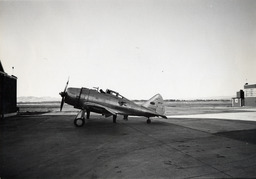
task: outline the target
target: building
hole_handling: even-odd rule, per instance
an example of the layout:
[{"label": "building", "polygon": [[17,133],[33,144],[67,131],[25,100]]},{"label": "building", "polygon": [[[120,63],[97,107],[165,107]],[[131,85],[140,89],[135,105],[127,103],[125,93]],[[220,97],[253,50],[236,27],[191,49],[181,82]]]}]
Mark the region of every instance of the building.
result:
[{"label": "building", "polygon": [[236,93],[236,97],[234,98],[232,98],[232,105],[233,107],[250,106],[255,106],[256,108],[256,84],[251,84],[250,86],[247,82],[244,86],[244,90],[241,90]]},{"label": "building", "polygon": [[232,98],[232,106],[235,107],[239,107],[244,106],[244,92],[245,91],[241,90],[236,93],[236,97],[234,98]]},{"label": "building", "polygon": [[250,86],[247,82],[244,86],[245,97],[244,101],[244,105],[247,106],[256,106],[256,84],[251,84]]},{"label": "building", "polygon": [[2,65],[0,60],[0,119],[10,115],[14,113],[17,113],[18,110],[17,105],[17,77],[16,77],[12,75],[11,76],[4,72],[3,66]]}]

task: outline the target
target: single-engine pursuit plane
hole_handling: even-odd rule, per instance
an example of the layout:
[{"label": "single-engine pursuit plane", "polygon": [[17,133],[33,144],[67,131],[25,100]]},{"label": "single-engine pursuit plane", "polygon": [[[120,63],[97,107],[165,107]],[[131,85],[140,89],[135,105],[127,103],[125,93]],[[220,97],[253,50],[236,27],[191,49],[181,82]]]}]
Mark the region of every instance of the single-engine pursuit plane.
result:
[{"label": "single-engine pursuit plane", "polygon": [[113,116],[113,123],[117,123],[116,122],[117,115],[124,115],[124,120],[128,120],[128,116],[144,116],[148,118],[147,121],[148,124],[151,123],[150,117],[161,117],[166,119],[168,118],[164,115],[165,111],[162,95],[157,94],[141,105],[135,103],[122,96],[117,92],[108,89],[105,91],[96,89],[80,88],[67,88],[69,81],[67,81],[64,91],[59,93],[62,98],[60,108],[61,112],[64,104],[65,103],[73,106],[76,108],[81,110],[77,115],[74,121],[74,126],[80,127],[84,125],[85,121],[85,111],[86,113],[86,119],[89,119],[90,115],[90,112],[100,113],[106,117]]}]

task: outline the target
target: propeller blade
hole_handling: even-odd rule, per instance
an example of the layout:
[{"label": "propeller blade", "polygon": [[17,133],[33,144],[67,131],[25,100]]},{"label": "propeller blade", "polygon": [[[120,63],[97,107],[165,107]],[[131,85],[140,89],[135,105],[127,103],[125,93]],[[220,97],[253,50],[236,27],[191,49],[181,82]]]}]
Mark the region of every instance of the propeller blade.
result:
[{"label": "propeller blade", "polygon": [[64,89],[64,93],[65,93],[69,82],[69,77],[68,80]]},{"label": "propeller blade", "polygon": [[61,112],[65,101],[65,98],[67,94],[67,92],[66,92],[69,81],[69,77],[68,80],[64,89],[64,91],[59,93],[62,98],[60,108],[60,110]]},{"label": "propeller blade", "polygon": [[60,111],[62,111],[63,105],[64,105],[65,97],[62,97],[62,99],[60,107]]}]

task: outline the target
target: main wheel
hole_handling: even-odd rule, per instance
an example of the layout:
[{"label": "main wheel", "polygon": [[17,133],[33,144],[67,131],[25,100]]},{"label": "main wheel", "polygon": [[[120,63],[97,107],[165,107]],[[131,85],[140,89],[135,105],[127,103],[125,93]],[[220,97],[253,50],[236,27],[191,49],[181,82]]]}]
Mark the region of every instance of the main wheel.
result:
[{"label": "main wheel", "polygon": [[85,122],[84,118],[76,118],[74,121],[74,125],[77,127],[82,127],[83,126]]},{"label": "main wheel", "polygon": [[147,119],[147,124],[150,124],[151,122],[151,120],[149,119]]}]

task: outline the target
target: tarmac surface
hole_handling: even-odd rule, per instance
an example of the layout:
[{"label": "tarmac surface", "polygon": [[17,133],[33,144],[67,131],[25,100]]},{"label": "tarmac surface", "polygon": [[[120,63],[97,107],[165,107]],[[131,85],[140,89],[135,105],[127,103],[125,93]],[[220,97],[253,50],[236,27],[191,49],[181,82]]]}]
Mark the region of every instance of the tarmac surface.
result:
[{"label": "tarmac surface", "polygon": [[7,118],[0,122],[0,179],[9,178],[254,178],[256,174],[256,122],[252,120],[246,120],[246,116],[256,117],[255,111],[237,113],[240,119],[233,119],[225,114],[210,118],[213,114],[197,116],[172,116],[168,119],[153,119],[151,124],[146,124],[146,118],[140,117],[135,117],[125,121],[119,116],[115,125],[110,118],[106,118],[96,115],[92,115],[86,126],[78,128],[73,125],[74,115],[53,114],[19,116]]}]

